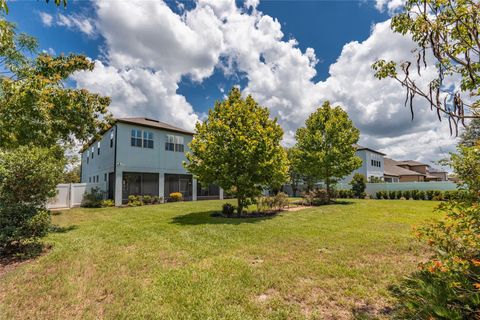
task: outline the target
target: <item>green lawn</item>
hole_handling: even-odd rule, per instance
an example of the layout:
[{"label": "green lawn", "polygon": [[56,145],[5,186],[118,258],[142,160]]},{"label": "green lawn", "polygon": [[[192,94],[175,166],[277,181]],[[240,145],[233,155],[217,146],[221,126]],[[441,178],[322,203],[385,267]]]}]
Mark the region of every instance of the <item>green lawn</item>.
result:
[{"label": "green lawn", "polygon": [[388,286],[415,269],[425,250],[413,240],[411,227],[436,216],[431,210],[437,203],[428,201],[374,200],[359,200],[349,204],[325,206],[284,213],[268,219],[226,219],[209,217],[211,212],[219,209],[223,201],[186,202],[131,208],[77,209],[66,211],[53,217],[54,223],[64,228],[63,232],[53,233],[45,241],[54,245],[48,253],[7,273],[0,278],[0,317],[22,319],[66,319],[75,318],[98,319],[312,319],[346,319],[377,314],[382,317],[382,310],[390,305]]}]

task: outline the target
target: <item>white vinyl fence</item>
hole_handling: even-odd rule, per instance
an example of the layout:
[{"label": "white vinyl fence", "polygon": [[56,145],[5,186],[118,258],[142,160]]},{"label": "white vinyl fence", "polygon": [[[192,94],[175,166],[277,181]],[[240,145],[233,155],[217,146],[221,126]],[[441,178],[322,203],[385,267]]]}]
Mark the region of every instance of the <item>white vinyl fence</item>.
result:
[{"label": "white vinyl fence", "polygon": [[47,209],[57,209],[70,208],[80,206],[85,192],[87,187],[87,183],[75,183],[73,184],[61,184],[57,185],[57,196],[49,201],[47,205]]},{"label": "white vinyl fence", "polygon": [[[434,181],[430,182],[408,182],[386,183],[367,183],[366,193],[374,198],[377,191],[394,191],[417,190],[439,190],[444,191],[457,189],[457,184],[449,181]],[[351,185],[342,183],[337,186],[338,189],[351,189]]]}]

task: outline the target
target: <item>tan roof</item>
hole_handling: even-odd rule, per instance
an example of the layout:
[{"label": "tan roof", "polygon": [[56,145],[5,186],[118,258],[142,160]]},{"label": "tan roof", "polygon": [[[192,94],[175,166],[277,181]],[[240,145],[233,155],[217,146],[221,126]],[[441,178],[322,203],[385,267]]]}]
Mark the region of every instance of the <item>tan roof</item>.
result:
[{"label": "tan roof", "polygon": [[191,131],[162,122],[161,121],[149,118],[137,117],[132,117],[130,118],[117,118],[116,121],[124,123],[134,124],[144,126],[155,128],[163,129],[165,130],[193,135],[194,133],[195,132]]},{"label": "tan roof", "polygon": [[416,161],[412,160],[402,160],[400,161],[395,161],[399,164],[396,165],[400,165],[417,166],[428,166],[430,165],[426,164]]},{"label": "tan roof", "polygon": [[391,176],[425,176],[424,174],[403,168],[398,165],[402,163],[401,161],[396,161],[392,159],[384,157],[384,175]]}]

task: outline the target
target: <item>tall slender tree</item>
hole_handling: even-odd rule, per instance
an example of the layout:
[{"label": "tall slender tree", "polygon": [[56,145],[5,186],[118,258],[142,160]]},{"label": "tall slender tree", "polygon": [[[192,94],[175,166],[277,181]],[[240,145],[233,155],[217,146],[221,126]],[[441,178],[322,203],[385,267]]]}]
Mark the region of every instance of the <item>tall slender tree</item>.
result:
[{"label": "tall slender tree", "polygon": [[297,145],[296,143],[299,170],[301,174],[311,180],[324,182],[329,196],[331,195],[331,185],[361,166],[362,162],[360,158],[356,155],[356,149],[355,145],[358,141],[359,137],[359,130],[355,128],[347,113],[340,106],[332,107],[328,100],[306,120],[305,127],[299,128],[296,133]]}]

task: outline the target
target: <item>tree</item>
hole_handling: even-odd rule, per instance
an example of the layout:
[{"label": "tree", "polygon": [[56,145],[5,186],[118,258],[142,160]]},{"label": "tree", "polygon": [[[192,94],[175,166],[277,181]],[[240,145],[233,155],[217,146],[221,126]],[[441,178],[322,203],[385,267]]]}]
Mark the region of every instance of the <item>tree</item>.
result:
[{"label": "tree", "polygon": [[350,182],[351,188],[354,193],[355,197],[360,198],[361,198],[364,192],[365,192],[367,179],[364,175],[359,173],[355,173],[351,181]]},{"label": "tree", "polygon": [[349,174],[354,170],[360,167],[362,163],[361,159],[356,156],[356,149],[355,145],[358,141],[359,137],[359,130],[355,128],[347,113],[339,106],[332,108],[327,100],[316,112],[312,113],[306,121],[306,126],[297,130],[296,134],[298,154],[298,165],[300,173],[310,179],[317,182],[321,180],[325,183],[328,195],[331,193],[330,186],[339,179]]},{"label": "tree", "polygon": [[[399,73],[398,62],[380,60],[374,63],[373,67],[376,71],[376,77],[380,79],[389,77],[398,81],[406,90],[406,103],[409,102],[413,120],[414,113],[413,106],[413,97],[419,96],[427,100],[430,105],[431,109],[436,109],[439,120],[441,120],[441,113],[447,113],[451,132],[453,127],[457,131],[459,121],[463,123],[464,119],[479,117],[480,99],[480,62],[478,58],[480,51],[480,2],[473,0],[407,0],[403,10],[392,18],[391,27],[395,32],[410,36],[418,45],[416,61],[405,61],[400,63],[402,76]],[[413,73],[410,69],[413,65],[420,77],[422,68],[427,68],[428,64],[426,56],[430,51],[433,55],[436,72],[436,78],[431,81],[427,88],[420,88],[412,77]],[[445,77],[457,77],[461,79],[460,90],[456,92],[452,91],[451,86],[444,83]],[[465,102],[461,95],[470,97],[474,101],[470,104]],[[470,109],[474,114],[469,113],[466,109]]]},{"label": "tree", "polygon": [[472,119],[465,128],[464,132],[461,134],[459,144],[467,147],[471,147],[476,145],[476,144],[480,143],[480,119]]},{"label": "tree", "polygon": [[0,150],[0,254],[14,252],[28,244],[34,244],[37,239],[43,236],[48,232],[50,225],[50,214],[45,207],[47,199],[55,195],[55,187],[60,181],[65,162],[61,156],[63,152],[60,148],[56,147],[50,149],[31,146],[23,146],[7,151]]},{"label": "tree", "polygon": [[292,190],[293,196],[296,196],[299,184],[300,184],[305,180],[303,180],[298,168],[298,157],[297,152],[299,151],[295,148],[294,147],[290,148],[287,148],[286,150],[289,163],[288,175],[289,177],[289,182],[291,186]]},{"label": "tree", "polygon": [[275,119],[270,119],[268,109],[262,107],[250,96],[243,100],[239,89],[234,87],[230,92],[227,99],[221,102],[216,102],[213,109],[209,110],[208,117],[204,122],[196,124],[196,133],[190,145],[190,151],[186,155],[188,162],[184,165],[191,173],[204,183],[217,185],[223,189],[231,191],[237,198],[238,205],[237,212],[241,216],[244,207],[248,204],[250,199],[260,194],[265,187],[281,184],[287,181],[288,160],[285,150],[280,145],[283,135],[283,131]]},{"label": "tree", "polygon": [[63,174],[61,183],[79,183],[81,179],[80,178],[80,172],[81,170],[80,165],[74,165],[73,167],[65,169]]}]

